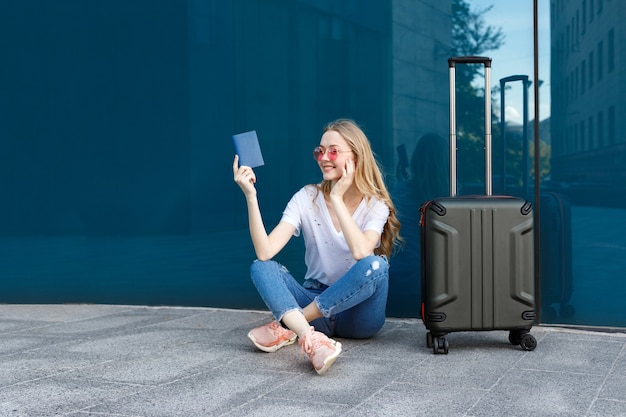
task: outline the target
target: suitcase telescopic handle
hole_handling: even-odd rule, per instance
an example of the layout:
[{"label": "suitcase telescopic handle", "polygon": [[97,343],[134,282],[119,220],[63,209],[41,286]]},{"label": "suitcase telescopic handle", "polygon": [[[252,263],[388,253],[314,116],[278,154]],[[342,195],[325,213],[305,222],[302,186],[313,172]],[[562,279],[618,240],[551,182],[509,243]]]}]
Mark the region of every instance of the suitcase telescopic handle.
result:
[{"label": "suitcase telescopic handle", "polygon": [[449,67],[454,67],[457,63],[462,64],[482,64],[487,67],[491,67],[491,63],[492,59],[490,57],[478,56],[459,56],[455,57],[448,58]]},{"label": "suitcase telescopic handle", "polygon": [[483,64],[485,73],[485,107],[484,111],[485,115],[485,195],[492,195],[492,149],[491,126],[491,65],[492,59],[488,57],[476,56],[460,56],[448,58],[450,91],[450,195],[454,197],[457,193],[457,179],[456,156],[457,152],[456,139],[456,91],[455,87],[456,75],[456,64]]}]

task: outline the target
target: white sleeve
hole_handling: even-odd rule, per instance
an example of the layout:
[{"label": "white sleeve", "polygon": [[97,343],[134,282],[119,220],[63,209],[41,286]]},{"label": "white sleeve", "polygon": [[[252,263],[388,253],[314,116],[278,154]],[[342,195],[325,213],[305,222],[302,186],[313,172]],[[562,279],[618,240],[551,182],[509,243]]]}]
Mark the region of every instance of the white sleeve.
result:
[{"label": "white sleeve", "polygon": [[389,208],[383,201],[379,200],[370,200],[368,203],[368,208],[363,229],[363,231],[368,230],[372,230],[382,234],[384,226],[387,222],[389,214]]},{"label": "white sleeve", "polygon": [[281,220],[293,225],[296,229],[294,233],[296,237],[300,235],[302,226],[302,218],[303,210],[305,206],[308,197],[308,193],[306,187],[304,187],[295,194],[291,198],[283,212]]}]

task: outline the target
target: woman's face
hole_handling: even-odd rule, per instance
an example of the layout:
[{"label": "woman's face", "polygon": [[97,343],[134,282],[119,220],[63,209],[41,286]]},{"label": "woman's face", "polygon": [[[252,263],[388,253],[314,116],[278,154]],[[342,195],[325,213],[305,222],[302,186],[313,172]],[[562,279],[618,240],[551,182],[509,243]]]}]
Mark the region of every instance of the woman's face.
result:
[{"label": "woman's face", "polygon": [[341,178],[347,160],[350,159],[354,160],[354,154],[345,140],[337,131],[329,130],[323,134],[317,152],[317,158],[318,164],[322,172],[324,180],[335,181]]}]

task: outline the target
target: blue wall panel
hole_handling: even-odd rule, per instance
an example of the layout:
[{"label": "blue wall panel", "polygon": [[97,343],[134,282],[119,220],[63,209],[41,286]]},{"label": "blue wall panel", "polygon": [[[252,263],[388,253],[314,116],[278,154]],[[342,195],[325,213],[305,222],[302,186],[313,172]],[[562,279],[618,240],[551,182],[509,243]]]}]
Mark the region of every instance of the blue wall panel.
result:
[{"label": "blue wall panel", "polygon": [[[259,133],[266,165],[257,169],[259,198],[268,229],[277,222],[288,199],[303,184],[320,181],[318,169],[310,156],[325,123],[339,117],[353,118],[365,128],[392,189],[395,184],[396,146],[407,142],[410,151],[420,136],[432,130],[447,136],[441,114],[447,111],[446,45],[450,45],[451,2],[263,0],[165,0],[156,2],[144,0],[2,0],[0,6],[0,182],[0,303],[57,303],[70,302],[189,305],[243,308],[264,308],[247,275],[254,253],[249,240],[244,198],[232,180],[232,134],[253,129]],[[571,200],[572,295],[568,298],[572,314],[559,314],[559,304],[544,305],[544,322],[607,326],[626,326],[624,270],[626,217],[622,174],[626,165],[620,115],[624,101],[609,91],[602,96],[616,99],[607,105],[590,99],[592,119],[570,120],[580,106],[572,88],[580,61],[560,54],[560,22],[553,19],[552,62],[553,118],[542,122],[544,176],[541,189],[557,191]],[[408,275],[392,277],[388,314],[415,317],[419,312],[419,283]],[[622,80],[610,78],[619,73],[622,23],[607,23],[599,32],[616,51],[605,50],[604,82],[622,88]],[[278,257],[297,277],[304,274],[302,241],[295,238]],[[624,13],[624,6],[605,2],[604,14],[598,12],[596,22]],[[596,133],[602,119],[600,149],[591,149],[590,122]],[[543,275],[543,289],[558,284],[558,277]],[[587,40],[596,31],[588,25]],[[533,16],[527,15],[529,32]]]}]

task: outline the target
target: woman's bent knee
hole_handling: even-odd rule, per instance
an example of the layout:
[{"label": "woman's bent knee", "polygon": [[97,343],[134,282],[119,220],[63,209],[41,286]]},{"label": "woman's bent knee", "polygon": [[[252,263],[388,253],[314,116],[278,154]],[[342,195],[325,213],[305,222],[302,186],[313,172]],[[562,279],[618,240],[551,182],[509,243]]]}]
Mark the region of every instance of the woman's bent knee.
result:
[{"label": "woman's bent knee", "polygon": [[382,274],[388,274],[388,270],[389,266],[387,261],[385,257],[376,255],[370,255],[356,262],[362,268],[366,268],[366,276],[373,274],[379,275]]},{"label": "woman's bent knee", "polygon": [[263,276],[270,275],[274,274],[282,269],[286,269],[282,265],[277,262],[273,260],[268,260],[266,261],[254,260],[250,267],[250,272],[252,276]]}]

